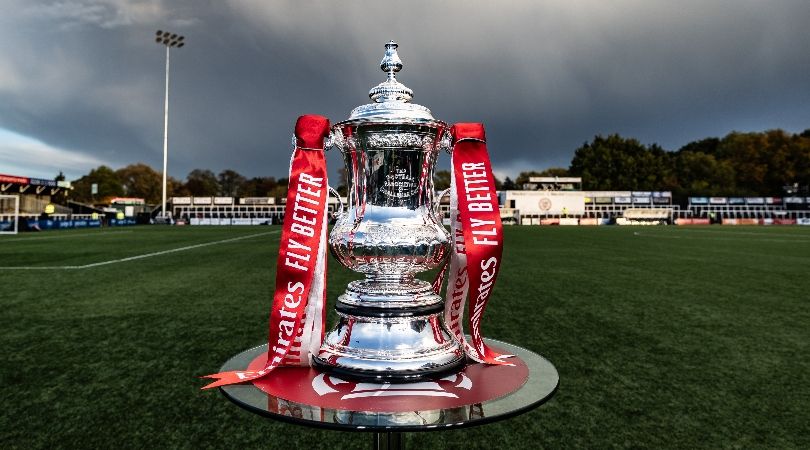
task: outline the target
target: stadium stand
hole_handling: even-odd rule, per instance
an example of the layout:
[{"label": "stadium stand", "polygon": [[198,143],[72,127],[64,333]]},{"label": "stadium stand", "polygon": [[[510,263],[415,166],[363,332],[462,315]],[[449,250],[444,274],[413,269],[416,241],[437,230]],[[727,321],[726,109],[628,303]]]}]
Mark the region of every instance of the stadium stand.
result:
[{"label": "stadium stand", "polygon": [[810,224],[810,197],[689,197],[685,207],[674,202],[670,191],[580,191],[581,177],[532,177],[522,186],[533,190],[503,191],[498,194],[503,218],[509,222],[527,225],[567,225],[577,221],[579,225],[600,225],[609,224],[632,225],[663,224],[695,225],[722,224],[730,225],[755,224],[767,225]]},{"label": "stadium stand", "polygon": [[[532,177],[523,187],[536,187],[536,190],[502,191],[499,196],[502,208],[509,211],[518,223],[526,225],[570,225],[574,224],[589,225],[601,225],[613,223],[634,223],[639,222],[672,223],[679,218],[691,217],[692,212],[681,210],[681,206],[673,203],[671,191],[580,191],[581,177]],[[646,211],[643,218],[626,217],[627,212],[638,215],[641,210]]]},{"label": "stadium stand", "polygon": [[[247,197],[236,199],[232,197],[172,197],[170,205],[173,216],[178,222],[193,225],[257,225],[278,224],[283,220],[285,208],[285,199],[278,205],[273,197]],[[330,214],[338,209],[338,201],[330,196],[328,206]],[[346,198],[341,198],[341,202],[346,202]]]},{"label": "stadium stand", "polygon": [[[53,204],[57,198],[71,188],[71,183],[66,181],[59,181],[25,177],[13,175],[0,174],[0,194],[9,195],[17,195],[19,198],[20,213],[37,213],[42,212],[45,206],[49,204]],[[71,212],[70,208],[65,207],[55,204],[54,206],[61,212],[67,214]]]},{"label": "stadium stand", "polygon": [[[71,182],[50,180],[10,175],[0,174],[0,194],[17,197],[19,204],[19,211],[16,215],[16,223],[18,231],[34,231],[52,229],[59,229],[109,226],[132,225],[136,223],[134,217],[127,217],[118,214],[119,210],[112,208],[107,211],[87,205],[83,205],[67,200],[67,194],[72,187]],[[4,211],[0,215],[1,226],[6,229],[14,218]]]},{"label": "stadium stand", "polygon": [[707,218],[716,223],[721,223],[725,220],[731,219],[747,221],[752,220],[794,220],[810,218],[810,211],[808,207],[810,203],[810,197],[801,197],[793,196],[784,198],[780,197],[689,197],[688,206],[694,218]]}]

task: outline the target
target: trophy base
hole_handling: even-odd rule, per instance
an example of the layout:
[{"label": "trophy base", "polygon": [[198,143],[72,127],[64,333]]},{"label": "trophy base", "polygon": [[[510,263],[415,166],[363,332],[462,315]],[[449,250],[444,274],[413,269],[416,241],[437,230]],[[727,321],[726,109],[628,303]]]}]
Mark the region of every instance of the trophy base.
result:
[{"label": "trophy base", "polygon": [[452,337],[443,324],[442,317],[444,309],[441,297],[424,291],[425,287],[420,284],[418,289],[407,293],[372,299],[368,293],[361,295],[353,289],[359,284],[350,285],[348,291],[338,299],[336,307],[339,322],[325,337],[317,356],[313,356],[313,365],[320,371],[331,373],[340,378],[356,381],[401,383],[440,378],[445,375],[458,372],[465,366],[466,360],[462,346]]},{"label": "trophy base", "polygon": [[377,371],[332,365],[327,361],[315,357],[313,360],[313,366],[318,371],[332,375],[344,380],[357,382],[376,383],[406,383],[426,381],[432,381],[443,377],[461,372],[466,365],[466,359],[463,357],[449,365],[438,369],[430,369],[407,371]]}]

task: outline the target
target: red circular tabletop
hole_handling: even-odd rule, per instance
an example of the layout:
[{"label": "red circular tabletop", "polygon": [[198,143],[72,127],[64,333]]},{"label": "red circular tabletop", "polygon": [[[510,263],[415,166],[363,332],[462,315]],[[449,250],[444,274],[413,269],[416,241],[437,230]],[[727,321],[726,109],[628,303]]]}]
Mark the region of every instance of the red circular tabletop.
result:
[{"label": "red circular tabletop", "polygon": [[[279,368],[271,376],[253,383],[219,387],[227,398],[247,410],[276,419],[305,425],[335,429],[370,431],[417,431],[476,425],[511,417],[535,408],[552,397],[558,387],[559,377],[556,368],[546,359],[528,350],[506,343],[487,339],[488,343],[500,352],[515,355],[507,360],[513,366],[488,366],[477,363],[468,364],[461,372],[434,380],[411,383],[366,383],[349,381],[305,367]],[[260,368],[266,360],[267,344],[244,351],[233,357],[222,367],[221,371],[241,370]]]}]

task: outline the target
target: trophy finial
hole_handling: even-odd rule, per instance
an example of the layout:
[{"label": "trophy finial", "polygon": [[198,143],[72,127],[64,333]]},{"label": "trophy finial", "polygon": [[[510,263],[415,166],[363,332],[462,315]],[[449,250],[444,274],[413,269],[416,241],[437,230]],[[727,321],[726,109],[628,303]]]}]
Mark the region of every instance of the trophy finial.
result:
[{"label": "trophy finial", "polygon": [[401,70],[403,65],[402,62],[397,53],[398,44],[392,40],[389,43],[385,44],[386,52],[380,64],[380,68],[384,71],[388,73],[388,80],[395,80],[395,74]]},{"label": "trophy finial", "polygon": [[413,91],[396,80],[396,73],[402,69],[403,64],[397,53],[398,44],[392,40],[385,45],[386,52],[380,64],[380,68],[388,74],[388,79],[373,88],[369,92],[369,97],[377,103],[394,102],[409,102],[413,96]]},{"label": "trophy finial", "polygon": [[428,108],[411,102],[413,95],[413,91],[398,81],[395,75],[402,69],[403,64],[397,52],[399,44],[392,40],[385,44],[385,53],[379,64],[380,69],[387,73],[387,78],[369,91],[368,95],[372,99],[371,103],[359,106],[352,110],[349,120],[375,120],[398,121],[402,120],[431,122],[436,120]]}]

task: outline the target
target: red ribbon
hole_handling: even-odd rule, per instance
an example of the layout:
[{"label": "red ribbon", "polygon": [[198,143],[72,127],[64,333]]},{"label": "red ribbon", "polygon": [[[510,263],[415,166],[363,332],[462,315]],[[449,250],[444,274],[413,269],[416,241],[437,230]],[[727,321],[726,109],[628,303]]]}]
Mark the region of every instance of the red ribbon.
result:
[{"label": "red ribbon", "polygon": [[256,371],[235,371],[218,373],[204,377],[218,380],[207,385],[203,389],[255,380],[264,376],[281,365],[308,365],[310,353],[319,346],[323,336],[325,281],[325,251],[326,217],[328,190],[326,163],[323,150],[323,142],[329,131],[329,120],[323,116],[306,115],[299,117],[295,127],[296,145],[291,161],[288,193],[278,258],[275,291],[269,327],[269,347],[268,360],[264,369]]},{"label": "red ribbon", "polygon": [[[481,325],[497,276],[502,261],[503,236],[496,190],[487,148],[483,125],[479,123],[458,123],[451,128],[454,145],[452,153],[451,219],[452,227],[451,233],[454,244],[450,262],[450,273],[445,310],[446,324],[456,339],[464,343],[466,353],[474,360],[488,364],[510,364],[501,360],[512,355],[502,355],[489,348],[483,340]],[[468,298],[469,316],[468,323],[472,344],[467,343],[461,325],[464,309],[464,300]]]}]

